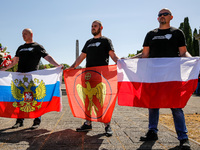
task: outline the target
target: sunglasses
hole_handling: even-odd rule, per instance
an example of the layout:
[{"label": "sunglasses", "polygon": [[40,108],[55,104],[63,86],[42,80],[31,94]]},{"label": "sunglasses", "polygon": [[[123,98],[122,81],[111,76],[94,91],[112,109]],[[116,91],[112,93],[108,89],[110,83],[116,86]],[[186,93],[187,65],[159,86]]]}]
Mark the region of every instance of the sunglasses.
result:
[{"label": "sunglasses", "polygon": [[162,13],[158,14],[158,18],[159,17],[163,16],[161,15],[165,16],[172,15],[170,13],[166,12],[164,13]]}]

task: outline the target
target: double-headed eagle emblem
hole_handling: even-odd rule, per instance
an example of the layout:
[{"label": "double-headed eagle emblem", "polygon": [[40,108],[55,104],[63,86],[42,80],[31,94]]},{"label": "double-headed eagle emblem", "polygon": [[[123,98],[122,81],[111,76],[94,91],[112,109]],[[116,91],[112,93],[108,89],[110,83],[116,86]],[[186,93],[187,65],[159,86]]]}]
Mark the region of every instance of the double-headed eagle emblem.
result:
[{"label": "double-headed eagle emblem", "polygon": [[[28,80],[29,79],[25,76],[24,75],[23,81],[16,79],[15,79],[14,83],[12,80],[11,83],[11,92],[14,98],[18,100],[20,100],[19,104],[15,101],[13,104],[14,107],[20,107],[20,110],[26,112],[30,112],[35,111],[36,106],[39,110],[40,106],[41,108],[42,102],[41,103],[41,104],[37,106],[37,100],[43,99],[46,95],[46,89],[45,84],[42,79],[40,83],[39,80],[35,78],[34,81],[32,79],[29,83]],[[35,83],[39,83],[39,85],[37,88]],[[14,84],[18,84],[17,86]],[[28,86],[25,85],[28,84]],[[36,92],[33,92],[34,91]]]},{"label": "double-headed eagle emblem", "polygon": [[95,105],[93,101],[93,97],[96,96],[96,97],[99,101],[101,107],[103,107],[104,101],[105,101],[106,91],[106,84],[102,82],[97,84],[96,87],[92,88],[89,81],[86,81],[85,84],[86,84],[86,88],[84,88],[81,84],[77,84],[76,87],[78,94],[84,105],[85,105],[86,96],[88,96],[89,102],[88,108],[87,109],[90,113],[91,116],[92,114],[92,109],[94,113],[97,117],[97,113],[98,109],[96,105]]}]

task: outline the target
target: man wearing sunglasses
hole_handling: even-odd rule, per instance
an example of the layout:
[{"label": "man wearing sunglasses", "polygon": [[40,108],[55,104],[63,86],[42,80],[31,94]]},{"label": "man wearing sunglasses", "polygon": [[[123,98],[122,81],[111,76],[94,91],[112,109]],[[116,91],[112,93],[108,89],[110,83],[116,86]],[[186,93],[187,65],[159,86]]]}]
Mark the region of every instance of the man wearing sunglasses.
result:
[{"label": "man wearing sunglasses", "polygon": [[[168,57],[191,57],[191,56],[187,51],[185,39],[185,37],[182,31],[173,27],[170,26],[170,22],[173,18],[172,14],[170,10],[165,8],[159,11],[158,16],[159,28],[157,28],[147,33],[147,34],[144,41],[143,47],[142,58]],[[178,137],[179,142],[180,140],[180,148],[183,149],[190,149],[190,146],[187,134],[187,129],[186,127],[184,114],[182,109],[180,108],[171,108],[174,120],[175,127]],[[157,133],[158,131],[157,125],[158,127],[159,113],[159,109],[149,109],[149,129],[145,137],[141,137],[140,140],[143,141],[154,141],[158,139]]]}]

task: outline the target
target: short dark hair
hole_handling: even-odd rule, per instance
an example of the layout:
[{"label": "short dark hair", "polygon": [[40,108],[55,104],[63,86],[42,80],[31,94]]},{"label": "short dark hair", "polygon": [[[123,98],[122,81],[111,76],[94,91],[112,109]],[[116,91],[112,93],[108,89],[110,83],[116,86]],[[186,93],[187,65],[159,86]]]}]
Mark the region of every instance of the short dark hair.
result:
[{"label": "short dark hair", "polygon": [[102,26],[102,25],[101,21],[97,20],[95,20],[94,22],[93,20],[93,24],[95,22],[99,24],[101,28]]}]

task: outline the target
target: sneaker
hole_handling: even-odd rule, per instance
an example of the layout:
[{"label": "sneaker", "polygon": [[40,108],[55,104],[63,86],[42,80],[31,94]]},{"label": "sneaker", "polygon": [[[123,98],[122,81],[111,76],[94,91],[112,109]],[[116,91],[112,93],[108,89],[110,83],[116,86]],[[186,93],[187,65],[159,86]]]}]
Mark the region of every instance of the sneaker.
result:
[{"label": "sneaker", "polygon": [[12,126],[13,130],[15,128],[22,127],[23,126],[23,122],[16,122],[16,124]]},{"label": "sneaker", "polygon": [[31,129],[34,130],[32,129],[37,129],[39,127],[40,123],[33,123],[33,125],[29,128]]},{"label": "sneaker", "polygon": [[88,125],[84,123],[81,127],[76,129],[77,132],[86,132],[92,130],[92,125]]},{"label": "sneaker", "polygon": [[180,140],[180,149],[183,150],[191,150],[189,140],[187,139],[182,139],[184,140]]},{"label": "sneaker", "polygon": [[112,136],[113,132],[110,126],[111,125],[109,125],[105,127],[106,135],[106,136],[110,137],[108,136]]},{"label": "sneaker", "polygon": [[140,141],[154,141],[158,140],[157,132],[156,134],[153,130],[149,130],[146,134],[146,137],[140,137]]}]

